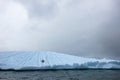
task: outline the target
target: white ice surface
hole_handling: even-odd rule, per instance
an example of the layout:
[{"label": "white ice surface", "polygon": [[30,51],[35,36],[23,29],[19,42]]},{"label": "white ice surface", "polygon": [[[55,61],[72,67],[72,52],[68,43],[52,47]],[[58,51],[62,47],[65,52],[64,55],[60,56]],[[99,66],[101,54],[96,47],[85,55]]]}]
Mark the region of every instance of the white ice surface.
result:
[{"label": "white ice surface", "polygon": [[[69,69],[80,68],[120,68],[120,61],[114,60],[101,59],[91,58],[87,58],[75,56],[64,54],[52,52],[34,52],[30,51],[28,52],[22,51],[24,52],[20,51],[21,52],[14,51],[16,52],[0,52],[0,69],[14,69],[18,70],[23,69],[67,69],[71,68]],[[44,60],[44,62],[41,61]]]}]

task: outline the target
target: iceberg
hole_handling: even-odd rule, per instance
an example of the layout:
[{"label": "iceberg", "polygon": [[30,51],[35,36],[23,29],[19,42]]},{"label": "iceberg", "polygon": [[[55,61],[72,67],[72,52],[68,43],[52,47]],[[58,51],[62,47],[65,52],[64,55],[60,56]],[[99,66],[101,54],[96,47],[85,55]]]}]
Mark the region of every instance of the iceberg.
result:
[{"label": "iceberg", "polygon": [[26,51],[12,51],[8,52],[0,52],[0,69],[3,70],[13,69],[14,70],[28,70],[45,69],[120,69],[120,61],[118,60],[110,60],[103,58],[105,59],[90,58],[80,57],[66,54],[53,52],[42,52]]}]

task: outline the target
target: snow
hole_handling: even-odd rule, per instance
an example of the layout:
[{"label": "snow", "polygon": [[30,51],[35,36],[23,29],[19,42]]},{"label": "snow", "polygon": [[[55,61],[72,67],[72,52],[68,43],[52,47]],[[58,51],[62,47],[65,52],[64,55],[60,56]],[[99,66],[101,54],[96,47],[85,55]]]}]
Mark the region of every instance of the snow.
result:
[{"label": "snow", "polygon": [[39,52],[27,51],[29,52],[23,51],[12,51],[10,52],[0,52],[0,69],[12,69],[19,70],[26,69],[24,70],[31,69],[73,69],[80,68],[78,69],[87,68],[102,68],[109,69],[113,68],[116,69],[120,69],[120,61],[118,60],[112,60],[104,59],[88,58],[81,57],[70,55],[60,53],[52,52]]}]

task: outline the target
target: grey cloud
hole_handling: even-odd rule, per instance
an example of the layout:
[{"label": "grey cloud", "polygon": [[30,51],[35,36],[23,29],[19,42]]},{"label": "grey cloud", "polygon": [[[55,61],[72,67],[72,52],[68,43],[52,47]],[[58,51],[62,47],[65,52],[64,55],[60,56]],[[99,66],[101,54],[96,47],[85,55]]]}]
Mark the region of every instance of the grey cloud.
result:
[{"label": "grey cloud", "polygon": [[[53,0],[44,0],[47,1],[44,5],[41,0],[29,0],[31,1],[23,0],[17,0],[17,2],[23,4],[24,6],[28,11],[29,18],[28,19],[28,23],[18,32],[14,32],[17,34],[12,36],[12,38],[8,38],[9,41],[7,41],[5,46],[3,43],[4,49],[1,45],[0,49],[3,50],[3,49],[8,50],[36,50],[41,51],[41,50],[45,51],[50,50],[48,51],[53,51],[60,52],[82,56],[97,57],[104,57],[109,58],[120,59],[120,39],[119,35],[120,35],[119,29],[120,23],[120,18],[119,11],[120,13],[119,6],[117,0],[113,1],[114,0],[105,0],[107,1],[102,0],[100,1],[96,0],[88,1],[90,0],[83,1],[85,0],[57,0],[59,1]],[[4,48],[7,47],[7,49]]]},{"label": "grey cloud", "polygon": [[30,1],[24,0],[17,0],[20,2],[25,5],[29,12],[29,16],[31,17],[35,17],[46,18],[50,17],[51,19],[55,14],[55,12],[57,8],[56,9],[57,5],[56,2],[53,0],[42,0],[44,1],[40,0],[28,0]]}]

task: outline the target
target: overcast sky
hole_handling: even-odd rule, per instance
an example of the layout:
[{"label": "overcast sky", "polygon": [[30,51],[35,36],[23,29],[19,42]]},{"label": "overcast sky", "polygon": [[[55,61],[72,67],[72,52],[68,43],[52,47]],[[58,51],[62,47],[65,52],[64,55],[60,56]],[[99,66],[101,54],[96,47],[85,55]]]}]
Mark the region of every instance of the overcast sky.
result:
[{"label": "overcast sky", "polygon": [[95,57],[103,57],[107,58],[120,59],[120,1],[118,0],[0,0],[0,51],[51,51],[64,53],[82,56]]}]

